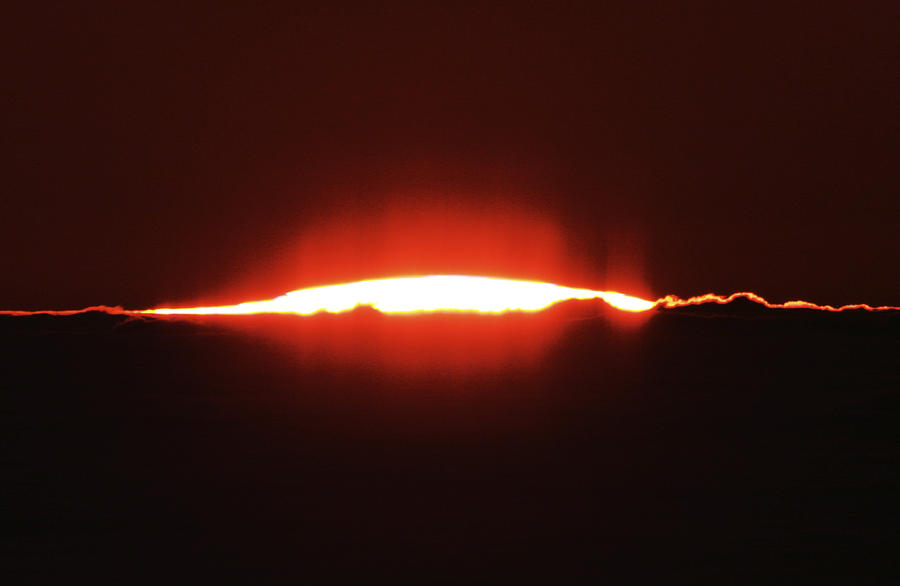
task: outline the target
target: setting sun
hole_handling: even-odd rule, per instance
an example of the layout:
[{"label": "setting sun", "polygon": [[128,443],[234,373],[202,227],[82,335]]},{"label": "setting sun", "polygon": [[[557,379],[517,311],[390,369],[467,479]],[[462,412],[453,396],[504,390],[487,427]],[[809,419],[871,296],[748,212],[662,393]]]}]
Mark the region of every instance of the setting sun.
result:
[{"label": "setting sun", "polygon": [[655,302],[615,292],[564,287],[548,283],[477,276],[447,275],[429,275],[368,280],[296,290],[272,299],[217,307],[160,308],[139,312],[155,314],[220,315],[271,313],[285,313],[307,315],[323,312],[336,313],[348,311],[360,306],[369,306],[384,313],[452,312],[499,313],[510,311],[539,311],[563,300],[599,298],[617,309],[633,312],[645,311],[654,307]]}]

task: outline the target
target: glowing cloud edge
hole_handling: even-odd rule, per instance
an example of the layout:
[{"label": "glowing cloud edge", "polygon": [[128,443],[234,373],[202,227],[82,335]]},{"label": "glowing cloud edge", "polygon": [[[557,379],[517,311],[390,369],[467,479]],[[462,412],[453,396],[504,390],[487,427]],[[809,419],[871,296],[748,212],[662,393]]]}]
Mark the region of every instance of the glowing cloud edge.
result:
[{"label": "glowing cloud edge", "polygon": [[656,309],[675,309],[708,304],[726,305],[741,297],[770,309],[804,309],[834,312],[861,310],[871,312],[900,311],[900,306],[874,306],[867,304],[821,305],[801,300],[773,303],[753,292],[739,292],[725,296],[711,293],[685,298],[670,294],[652,301],[616,292],[566,287],[544,282],[481,276],[453,275],[423,275],[390,277],[299,289],[268,300],[245,302],[233,305],[132,310],[100,305],[72,310],[0,310],[0,315],[16,316],[43,315],[67,316],[92,312],[102,312],[112,315],[153,316],[179,316],[275,314],[311,315],[317,313],[344,313],[359,307],[370,307],[384,313],[407,314],[438,312],[458,313],[499,314],[512,311],[536,313],[562,301],[598,299],[619,310],[635,313]]}]

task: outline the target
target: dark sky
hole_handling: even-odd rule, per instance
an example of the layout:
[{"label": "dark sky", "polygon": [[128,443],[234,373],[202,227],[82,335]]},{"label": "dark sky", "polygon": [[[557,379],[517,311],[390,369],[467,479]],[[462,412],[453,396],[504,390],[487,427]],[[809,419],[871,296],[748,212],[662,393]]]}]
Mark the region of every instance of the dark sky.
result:
[{"label": "dark sky", "polygon": [[[227,295],[270,294],[332,278],[420,268],[429,255],[372,265],[348,260],[383,226],[403,225],[403,209],[416,210],[407,218],[454,250],[471,235],[472,270],[492,267],[477,259],[533,255],[554,225],[572,257],[569,269],[529,268],[520,258],[503,272],[584,282],[593,286],[628,284],[615,271],[643,281],[636,293],[659,295],[752,290],[778,301],[800,297],[817,302],[895,304],[900,300],[898,214],[899,210],[897,10],[888,3],[750,3],[666,4],[645,7],[557,2],[538,5],[345,7],[257,6],[250,8],[106,5],[29,8],[5,14],[2,38],[2,183],[0,308],[11,309],[71,308],[102,303],[134,308]],[[316,237],[327,250],[349,231],[363,236],[334,259],[345,271],[309,263]],[[435,269],[467,270],[467,253],[443,251]],[[519,255],[476,250],[499,241]],[[417,247],[401,237],[390,240],[406,252]]]}]

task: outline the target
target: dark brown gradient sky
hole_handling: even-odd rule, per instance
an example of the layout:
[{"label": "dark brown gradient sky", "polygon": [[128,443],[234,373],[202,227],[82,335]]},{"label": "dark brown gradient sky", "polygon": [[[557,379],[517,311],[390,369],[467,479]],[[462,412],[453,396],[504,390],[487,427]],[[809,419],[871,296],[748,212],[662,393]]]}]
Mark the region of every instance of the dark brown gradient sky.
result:
[{"label": "dark brown gradient sky", "polygon": [[291,269],[309,246],[302,236],[351,217],[361,225],[408,201],[467,214],[538,216],[559,227],[578,267],[577,280],[595,269],[599,287],[611,264],[640,274],[648,294],[755,291],[772,299],[802,298],[825,303],[898,304],[899,216],[896,9],[889,3],[775,3],[771,7],[714,2],[644,6],[564,3],[431,7],[223,8],[218,5],[135,9],[127,3],[23,9],[4,15],[2,90],[2,213],[0,217],[0,306],[5,309],[69,308],[102,303],[138,307],[205,298],[226,292],[267,294],[316,280],[308,271],[295,279]]}]

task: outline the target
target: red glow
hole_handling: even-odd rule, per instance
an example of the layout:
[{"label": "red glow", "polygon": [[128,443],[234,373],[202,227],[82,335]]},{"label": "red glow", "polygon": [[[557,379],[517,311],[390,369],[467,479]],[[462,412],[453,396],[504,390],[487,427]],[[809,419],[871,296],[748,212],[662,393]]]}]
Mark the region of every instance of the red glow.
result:
[{"label": "red glow", "polygon": [[[426,192],[393,197],[378,209],[359,210],[352,205],[303,219],[289,235],[248,248],[247,257],[222,259],[229,264],[227,283],[213,283],[210,296],[169,303],[169,307],[192,306],[223,306],[246,300],[270,299],[297,288],[298,283],[327,285],[405,275],[477,275],[534,280],[595,288],[596,271],[568,246],[563,231],[547,213],[485,197],[481,202],[440,202],[440,194]],[[256,252],[268,249],[268,255]]]},{"label": "red glow", "polygon": [[60,316],[68,316],[93,312],[100,312],[112,315],[131,315],[141,313],[138,311],[130,311],[117,306],[113,307],[109,306],[97,305],[99,306],[91,306],[80,309],[70,310],[38,310],[34,311],[14,310],[0,310],[0,315],[17,316],[49,315]]}]

